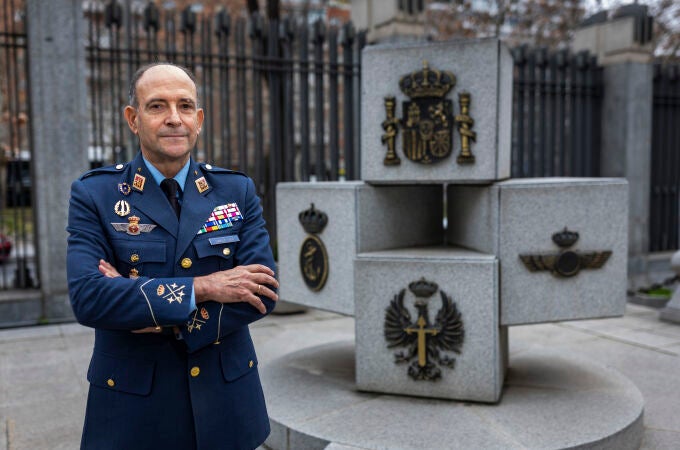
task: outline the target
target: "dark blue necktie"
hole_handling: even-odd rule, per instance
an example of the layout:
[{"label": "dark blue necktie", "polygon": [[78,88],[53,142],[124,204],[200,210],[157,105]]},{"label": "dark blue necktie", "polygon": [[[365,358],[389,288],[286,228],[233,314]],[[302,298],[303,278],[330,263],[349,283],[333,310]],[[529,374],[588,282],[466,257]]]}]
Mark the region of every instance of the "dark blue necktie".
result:
[{"label": "dark blue necktie", "polygon": [[167,178],[162,181],[160,186],[163,191],[166,195],[169,202],[176,214],[177,218],[179,218],[181,209],[177,195],[179,189],[179,185],[176,180],[171,178],[167,180]]}]

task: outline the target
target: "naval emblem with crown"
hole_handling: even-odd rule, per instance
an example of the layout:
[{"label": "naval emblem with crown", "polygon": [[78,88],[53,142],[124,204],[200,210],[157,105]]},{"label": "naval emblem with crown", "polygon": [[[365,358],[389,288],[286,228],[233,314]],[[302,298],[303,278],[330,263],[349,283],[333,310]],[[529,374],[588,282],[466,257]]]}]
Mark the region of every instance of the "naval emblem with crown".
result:
[{"label": "naval emblem with crown", "polygon": [[327,251],[324,244],[318,236],[324,229],[328,222],[328,217],[326,213],[315,208],[312,202],[309,208],[299,213],[298,218],[308,235],[303,242],[300,250],[299,261],[301,273],[306,285],[313,291],[320,291],[324,286],[328,276],[329,268]]}]

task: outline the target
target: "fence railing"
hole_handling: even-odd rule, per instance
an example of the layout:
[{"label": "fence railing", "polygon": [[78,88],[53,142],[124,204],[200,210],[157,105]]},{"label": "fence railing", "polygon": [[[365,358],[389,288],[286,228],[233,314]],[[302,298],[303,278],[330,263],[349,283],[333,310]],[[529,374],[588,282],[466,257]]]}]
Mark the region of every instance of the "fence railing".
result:
[{"label": "fence railing", "polygon": [[596,58],[585,52],[571,54],[565,50],[552,53],[543,48],[531,49],[526,46],[513,48],[514,70],[512,177],[585,176],[598,176],[600,172],[599,159],[601,102],[603,93],[602,70],[597,64]]},{"label": "fence railing", "polygon": [[130,159],[138,145],[122,119],[122,111],[127,102],[127,88],[131,73],[144,63],[165,60],[185,65],[194,71],[199,83],[199,99],[206,116],[203,135],[197,146],[195,158],[247,172],[256,181],[270,231],[275,231],[275,186],[278,181],[358,179],[360,52],[365,43],[364,34],[356,34],[351,23],[339,27],[326,27],[321,21],[311,24],[291,18],[266,21],[259,15],[233,19],[224,11],[211,15],[198,15],[189,7],[182,11],[161,10],[152,2],[143,10],[133,10],[114,2],[91,2],[86,15],[88,22],[87,58],[90,84],[91,150],[95,160],[105,163]]},{"label": "fence railing", "polygon": [[680,65],[656,65],[654,69],[652,128],[652,147],[650,216],[649,239],[651,252],[677,250],[679,246],[680,225],[679,221],[680,191]]},{"label": "fence railing", "polygon": [[38,287],[39,282],[36,264],[34,234],[34,215],[31,206],[31,186],[30,161],[31,157],[30,104],[28,81],[28,60],[26,19],[23,8],[23,1],[5,0],[0,5],[0,290]]}]

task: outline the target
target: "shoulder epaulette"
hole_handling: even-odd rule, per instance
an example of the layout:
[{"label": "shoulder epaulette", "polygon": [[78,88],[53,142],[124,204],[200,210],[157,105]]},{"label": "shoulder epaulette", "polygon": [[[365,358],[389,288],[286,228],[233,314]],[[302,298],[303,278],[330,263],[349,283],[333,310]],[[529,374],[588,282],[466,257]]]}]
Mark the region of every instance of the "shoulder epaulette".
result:
[{"label": "shoulder epaulette", "polygon": [[209,173],[224,173],[235,174],[244,176],[248,176],[242,172],[224,168],[214,166],[210,164],[206,163],[199,163],[199,165],[204,172]]},{"label": "shoulder epaulette", "polygon": [[79,179],[82,180],[93,175],[109,173],[119,173],[129,164],[127,163],[124,164],[120,163],[119,164],[106,166],[92,169],[84,173]]}]

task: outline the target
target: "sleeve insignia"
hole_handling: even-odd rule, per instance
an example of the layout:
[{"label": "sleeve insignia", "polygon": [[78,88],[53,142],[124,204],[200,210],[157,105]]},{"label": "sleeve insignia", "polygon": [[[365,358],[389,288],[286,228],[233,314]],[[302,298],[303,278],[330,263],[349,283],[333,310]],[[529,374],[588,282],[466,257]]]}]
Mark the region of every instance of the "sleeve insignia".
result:
[{"label": "sleeve insignia", "polygon": [[171,284],[160,285],[157,289],[157,295],[162,297],[166,300],[171,304],[175,302],[182,303],[185,293],[184,291],[185,285],[178,286],[175,282]]},{"label": "sleeve insignia", "polygon": [[195,311],[193,316],[191,320],[187,322],[187,328],[190,334],[195,330],[200,331],[203,324],[205,324],[209,317],[207,311],[203,306],[200,311],[201,316],[204,320],[197,318],[198,310]]}]

